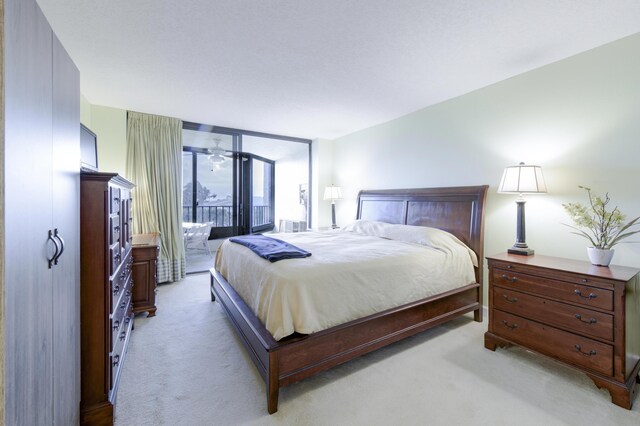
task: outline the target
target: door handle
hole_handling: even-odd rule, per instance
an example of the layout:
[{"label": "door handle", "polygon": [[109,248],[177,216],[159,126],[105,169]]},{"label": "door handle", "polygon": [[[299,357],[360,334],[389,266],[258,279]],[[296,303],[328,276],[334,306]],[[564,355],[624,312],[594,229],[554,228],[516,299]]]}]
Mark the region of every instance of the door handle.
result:
[{"label": "door handle", "polygon": [[48,237],[47,241],[50,241],[49,240],[53,242],[55,247],[55,251],[53,255],[50,259],[48,258],[47,257],[48,264],[48,268],[51,269],[55,259],[56,259],[60,250],[60,248],[57,240],[53,238],[53,233],[50,229],[48,232]]},{"label": "door handle", "polygon": [[60,243],[60,249],[58,254],[54,256],[53,261],[54,261],[54,265],[57,265],[60,257],[63,254],[64,250],[64,241],[60,234],[59,233],[57,228],[55,228],[53,237],[57,239]]}]

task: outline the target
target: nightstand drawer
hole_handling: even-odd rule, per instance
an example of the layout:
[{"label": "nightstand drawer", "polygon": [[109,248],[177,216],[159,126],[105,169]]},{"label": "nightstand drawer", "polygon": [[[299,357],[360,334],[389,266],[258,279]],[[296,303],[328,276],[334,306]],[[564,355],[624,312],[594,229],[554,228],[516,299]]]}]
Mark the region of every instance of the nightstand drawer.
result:
[{"label": "nightstand drawer", "polygon": [[613,292],[608,290],[544,278],[539,276],[534,276],[509,270],[493,269],[492,280],[494,285],[521,291],[528,292],[543,296],[596,308],[613,311]]},{"label": "nightstand drawer", "polygon": [[613,341],[613,316],[576,306],[550,300],[499,287],[493,287],[493,307],[524,317],[574,331],[581,334],[606,340]]},{"label": "nightstand drawer", "polygon": [[515,343],[524,345],[529,348],[546,355],[607,376],[613,376],[613,346],[602,343],[529,320],[494,309],[491,321],[492,328],[497,335]]}]

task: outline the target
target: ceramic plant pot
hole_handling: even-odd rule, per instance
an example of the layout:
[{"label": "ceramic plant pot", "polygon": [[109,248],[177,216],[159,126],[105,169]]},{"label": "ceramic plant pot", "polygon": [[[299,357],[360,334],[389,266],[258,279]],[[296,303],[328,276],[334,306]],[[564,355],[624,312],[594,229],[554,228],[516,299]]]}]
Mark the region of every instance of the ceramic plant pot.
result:
[{"label": "ceramic plant pot", "polygon": [[587,250],[589,259],[593,265],[600,266],[608,266],[610,263],[614,254],[614,250],[610,249],[605,250],[592,247],[588,247]]}]

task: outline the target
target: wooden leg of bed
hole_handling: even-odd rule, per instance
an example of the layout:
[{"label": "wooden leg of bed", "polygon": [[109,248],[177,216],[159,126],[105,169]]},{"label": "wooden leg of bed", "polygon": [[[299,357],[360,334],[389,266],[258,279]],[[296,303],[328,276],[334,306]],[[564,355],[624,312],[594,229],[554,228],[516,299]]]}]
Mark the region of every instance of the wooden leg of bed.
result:
[{"label": "wooden leg of bed", "polygon": [[269,352],[269,370],[267,373],[268,380],[266,386],[267,393],[267,397],[268,413],[272,414],[276,412],[278,407],[279,387],[278,351],[274,352]]},{"label": "wooden leg of bed", "polygon": [[481,306],[480,308],[474,311],[474,321],[479,322],[483,322],[483,310]]}]

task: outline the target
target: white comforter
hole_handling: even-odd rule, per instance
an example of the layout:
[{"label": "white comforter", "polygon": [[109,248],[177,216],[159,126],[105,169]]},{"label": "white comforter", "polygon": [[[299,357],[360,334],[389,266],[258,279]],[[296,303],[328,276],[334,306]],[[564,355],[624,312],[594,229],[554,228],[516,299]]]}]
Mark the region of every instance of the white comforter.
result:
[{"label": "white comforter", "polygon": [[256,314],[277,341],[295,332],[309,334],[365,316],[475,282],[473,265],[476,261],[475,254],[457,239],[439,238],[431,246],[341,230],[341,231],[294,233],[272,235],[313,253],[311,257],[300,259],[289,259],[271,263],[240,244],[224,241],[216,255],[215,266]]}]

